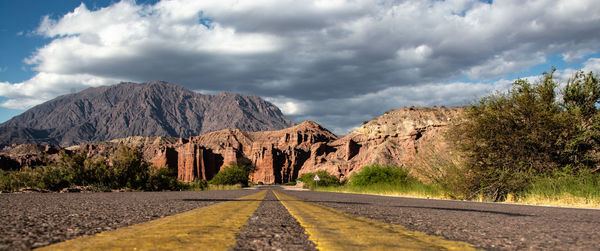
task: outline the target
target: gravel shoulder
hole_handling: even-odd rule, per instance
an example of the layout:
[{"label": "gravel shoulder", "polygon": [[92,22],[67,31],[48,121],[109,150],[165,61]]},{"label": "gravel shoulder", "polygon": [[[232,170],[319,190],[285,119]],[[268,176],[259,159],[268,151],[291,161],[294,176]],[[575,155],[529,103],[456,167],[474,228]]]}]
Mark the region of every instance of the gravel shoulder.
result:
[{"label": "gravel shoulder", "polygon": [[424,232],[431,235],[442,236],[450,240],[465,241],[487,250],[600,250],[600,210],[586,209],[576,209],[470,202],[419,199],[369,195],[338,193],[295,191],[284,191],[284,193],[312,202],[338,209],[353,214],[389,223],[403,225],[409,229]]},{"label": "gravel shoulder", "polygon": [[199,191],[177,192],[134,192],[112,193],[44,193],[22,194],[0,194],[0,228],[0,250],[25,250],[40,247],[86,235],[90,235],[131,225],[183,212],[208,205],[249,195],[257,192],[257,190],[230,190],[226,191]]}]

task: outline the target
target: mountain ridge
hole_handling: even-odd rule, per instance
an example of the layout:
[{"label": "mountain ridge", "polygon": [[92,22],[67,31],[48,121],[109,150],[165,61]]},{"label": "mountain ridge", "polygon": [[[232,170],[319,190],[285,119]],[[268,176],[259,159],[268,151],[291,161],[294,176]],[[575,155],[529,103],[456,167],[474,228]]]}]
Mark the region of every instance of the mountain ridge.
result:
[{"label": "mountain ridge", "polygon": [[[424,178],[413,167],[431,158],[431,154],[447,154],[450,150],[445,135],[451,124],[459,120],[465,109],[458,107],[407,107],[399,109],[395,109],[371,120],[347,135],[339,137],[315,122],[307,121],[292,127],[278,130],[252,132],[236,129],[226,129],[185,138],[136,136],[68,147],[64,150],[86,152],[88,156],[108,156],[124,145],[138,150],[146,161],[159,168],[167,168],[176,172],[179,180],[188,182],[199,179],[209,180],[224,167],[241,159],[247,159],[256,166],[256,170],[249,176],[251,182],[276,183],[284,183],[294,181],[303,174],[320,170],[324,170],[341,179],[347,178],[364,167],[373,164],[389,165],[408,168],[415,177]],[[60,147],[29,145],[21,145],[0,153],[0,165],[15,170],[40,165],[59,158]]]},{"label": "mountain ridge", "polygon": [[0,144],[38,143],[63,146],[107,140],[132,136],[155,136],[188,137],[223,129],[232,128],[250,131],[276,130],[286,128],[295,124],[284,116],[276,106],[259,97],[225,92],[214,95],[197,93],[174,84],[160,81],[140,83],[123,82],[117,85],[88,88],[78,93],[63,95],[32,108],[0,125]]}]

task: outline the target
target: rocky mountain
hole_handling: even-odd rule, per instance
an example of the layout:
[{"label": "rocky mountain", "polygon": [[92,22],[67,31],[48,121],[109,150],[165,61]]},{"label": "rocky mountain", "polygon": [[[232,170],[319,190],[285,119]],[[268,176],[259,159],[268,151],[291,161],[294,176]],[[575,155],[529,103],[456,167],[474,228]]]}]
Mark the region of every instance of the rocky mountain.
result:
[{"label": "rocky mountain", "polygon": [[73,151],[86,151],[91,156],[107,156],[121,145],[137,148],[143,153],[144,158],[155,166],[169,168],[177,171],[179,180],[192,182],[195,178],[209,180],[223,167],[236,162],[241,158],[247,158],[258,167],[250,177],[252,182],[275,183],[284,183],[296,179],[306,161],[320,151],[319,146],[337,139],[335,135],[316,123],[308,121],[282,130],[273,131],[251,132],[234,129],[227,129],[187,138],[143,137],[129,137],[105,142],[75,146],[66,149]]},{"label": "rocky mountain", "polygon": [[[317,170],[325,170],[342,178],[347,177],[352,173],[359,171],[365,166],[373,164],[379,164],[403,167],[418,162],[424,162],[423,158],[431,158],[429,152],[440,154],[450,151],[445,135],[449,125],[458,118],[465,108],[455,107],[448,108],[442,107],[403,107],[405,108],[391,110],[382,115],[367,122],[352,132],[343,137],[327,143],[326,148],[331,150],[312,157],[315,161],[305,163],[300,174]],[[423,155],[424,151],[430,151]],[[415,176],[419,177],[418,172]]]},{"label": "rocky mountain", "polygon": [[[282,130],[253,132],[228,129],[186,138],[158,137],[127,137],[104,142],[68,147],[73,151],[86,151],[91,156],[106,156],[121,145],[137,148],[143,153],[144,158],[155,166],[177,170],[178,178],[183,181],[192,181],[196,179],[210,180],[221,168],[241,158],[246,158],[256,165],[257,169],[250,177],[252,182],[274,183],[283,183],[294,180],[302,174],[318,170],[324,170],[341,178],[349,177],[353,173],[370,164],[383,164],[402,166],[430,157],[420,153],[434,148],[437,154],[448,150],[444,134],[451,122],[459,117],[463,108],[447,108],[429,107],[421,108],[408,107],[393,110],[364,124],[359,128],[340,139],[326,129],[314,122],[309,121]],[[48,151],[57,152],[56,149],[30,146],[17,147],[0,155],[0,162],[19,164],[36,163],[40,156],[53,157]]]},{"label": "rocky mountain", "polygon": [[155,136],[188,137],[223,129],[232,128],[251,131],[276,130],[286,128],[293,125],[276,106],[256,96],[248,96],[230,93],[223,93],[216,95],[205,95],[193,92],[182,87],[164,82],[151,82],[142,84],[128,83],[87,89],[79,93],[64,95],[34,107],[23,113],[0,125],[0,145],[31,143],[67,146],[75,144],[103,141],[131,136]]}]

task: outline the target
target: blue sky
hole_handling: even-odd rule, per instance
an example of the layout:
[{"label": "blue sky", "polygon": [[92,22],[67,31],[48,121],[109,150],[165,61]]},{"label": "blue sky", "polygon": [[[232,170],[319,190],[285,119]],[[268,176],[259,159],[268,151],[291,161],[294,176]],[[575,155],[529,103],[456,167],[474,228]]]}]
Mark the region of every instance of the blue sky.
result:
[{"label": "blue sky", "polygon": [[[16,1],[4,0],[0,0],[0,44],[0,81],[4,81],[12,83],[22,82],[30,78],[36,73],[32,66],[25,63],[24,59],[32,55],[36,49],[41,47],[53,40],[35,33],[45,15],[54,18],[59,18],[72,11],[82,3],[92,10],[108,6],[118,1],[112,0],[62,0],[56,1],[34,0],[20,0]],[[9,119],[23,112],[23,109],[11,109],[4,107],[0,107],[0,123],[4,122]],[[138,0],[137,3],[142,4],[155,4],[157,0],[142,1]],[[0,103],[8,98],[0,96]]]},{"label": "blue sky", "polygon": [[122,81],[138,82],[164,80],[204,93],[229,91],[260,96],[278,105],[286,115],[296,122],[313,119],[340,135],[390,109],[408,105],[462,105],[494,90],[505,90],[514,79],[534,77],[554,66],[559,69],[558,76],[564,80],[576,69],[600,71],[600,7],[592,0],[488,1],[466,0],[444,1],[372,1],[368,0],[296,1],[291,0],[219,1],[113,1],[91,0],[86,1],[0,0],[0,124],[28,108],[58,96],[96,86],[116,84]]}]

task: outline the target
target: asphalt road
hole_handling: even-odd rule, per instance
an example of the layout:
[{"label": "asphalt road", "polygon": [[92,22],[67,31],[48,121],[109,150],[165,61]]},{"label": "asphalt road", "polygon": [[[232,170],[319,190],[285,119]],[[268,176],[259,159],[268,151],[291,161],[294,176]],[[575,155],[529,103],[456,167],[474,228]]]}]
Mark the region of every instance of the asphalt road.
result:
[{"label": "asphalt road", "polygon": [[432,235],[441,236],[450,240],[464,241],[487,250],[600,250],[600,210],[590,209],[575,209],[490,203],[420,199],[367,195],[319,192],[306,192],[286,191],[286,193],[307,201],[313,202],[350,213],[388,223],[403,225],[409,229],[423,232]]},{"label": "asphalt road", "polygon": [[250,190],[233,190],[231,191],[172,192],[134,192],[112,193],[62,193],[4,194],[0,194],[0,246],[0,250],[25,250],[40,247],[81,236],[94,234],[160,218],[166,216],[184,212],[196,208],[201,207],[251,194],[257,192]]},{"label": "asphalt road", "polygon": [[[418,199],[335,193],[281,190],[277,187],[263,187],[277,191],[278,198],[269,190],[253,214],[235,236],[235,244],[229,249],[240,250],[315,250],[315,237],[305,229],[324,228],[329,230],[336,227],[302,223],[288,211],[292,203],[303,205],[321,205],[317,209],[339,214],[344,212],[360,221],[360,216],[377,222],[399,225],[434,236],[439,236],[445,239],[470,243],[475,247],[490,250],[600,250],[600,210],[556,208],[485,203]],[[232,201],[240,197],[255,194],[258,190],[234,190],[225,191],[130,193],[56,194],[0,194],[0,244],[0,250],[24,250],[127,226],[199,208]],[[357,227],[355,235],[368,237],[369,233],[361,232]],[[284,200],[285,206],[279,201]]]}]

